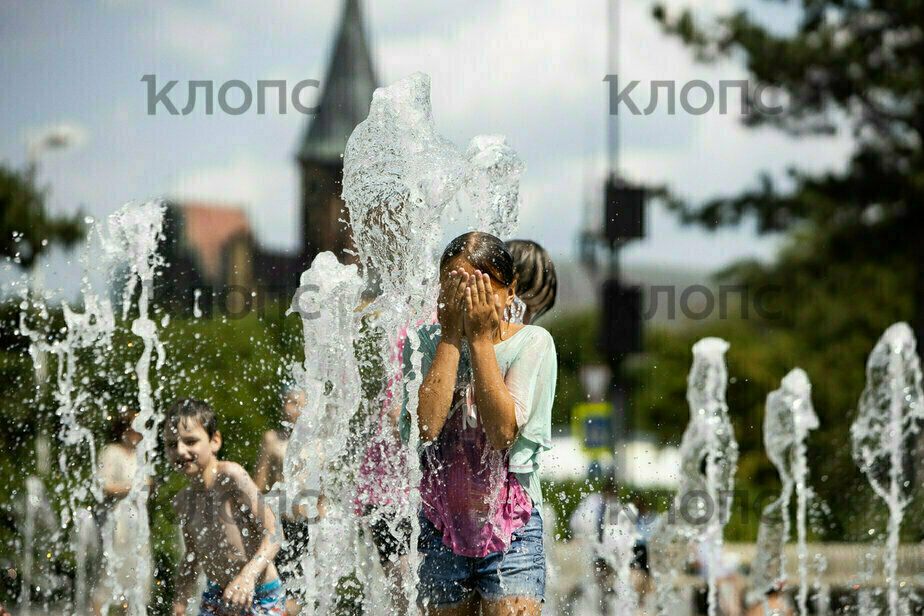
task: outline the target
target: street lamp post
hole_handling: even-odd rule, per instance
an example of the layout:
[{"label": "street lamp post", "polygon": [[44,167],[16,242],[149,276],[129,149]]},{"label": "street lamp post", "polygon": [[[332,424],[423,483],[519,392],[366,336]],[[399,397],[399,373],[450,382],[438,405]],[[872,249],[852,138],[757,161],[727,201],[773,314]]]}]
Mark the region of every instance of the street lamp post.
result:
[{"label": "street lamp post", "polygon": [[[27,147],[27,180],[33,187],[37,187],[38,171],[38,163],[41,155],[48,151],[64,149],[72,145],[74,139],[70,132],[58,127],[44,131],[39,137],[28,142]],[[31,266],[29,292],[33,300],[38,299],[44,305],[40,298],[44,284],[44,279],[37,254],[33,259]],[[40,350],[36,358],[36,376],[40,390],[44,386],[47,376],[46,352]],[[33,247],[33,253],[37,249]]]}]

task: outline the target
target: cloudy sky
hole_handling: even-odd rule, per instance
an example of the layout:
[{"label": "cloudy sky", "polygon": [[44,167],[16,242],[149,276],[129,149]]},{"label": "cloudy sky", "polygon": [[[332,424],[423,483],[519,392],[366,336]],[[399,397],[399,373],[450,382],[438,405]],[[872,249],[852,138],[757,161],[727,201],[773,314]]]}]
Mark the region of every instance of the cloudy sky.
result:
[{"label": "cloudy sky", "polygon": [[[205,115],[201,102],[190,116],[147,115],[145,74],[156,74],[158,84],[180,80],[169,96],[179,108],[185,104],[187,81],[240,79],[254,86],[260,79],[322,79],[342,5],[339,0],[300,2],[225,0],[139,2],[132,0],[18,0],[0,4],[0,162],[24,165],[29,140],[51,126],[65,126],[75,137],[73,147],[40,155],[40,180],[51,187],[51,206],[57,211],[83,211],[102,217],[126,201],[161,196],[197,198],[247,207],[260,240],[280,249],[296,245],[297,174],[293,154],[311,116],[284,114]],[[537,239],[559,257],[571,257],[586,205],[599,202],[600,180],[604,172],[607,113],[606,1],[474,0],[465,3],[377,0],[362,3],[380,82],[390,83],[418,70],[431,75],[434,116],[440,132],[462,146],[475,134],[502,133],[526,162],[520,235]],[[678,194],[697,200],[751,186],[762,169],[778,175],[792,163],[817,170],[842,165],[851,147],[847,136],[796,142],[773,132],[743,130],[737,114],[671,115],[662,106],[651,116],[622,115],[622,171],[634,181],[668,183]],[[711,269],[745,256],[772,257],[780,238],[759,238],[747,227],[715,234],[682,226],[656,205],[649,214],[649,237],[625,250],[626,262]],[[744,77],[737,65],[699,66],[679,43],[663,36],[650,16],[650,0],[623,0],[620,79],[642,81],[703,79],[717,88],[718,80]],[[785,29],[793,17],[775,2],[740,0],[769,23]],[[673,6],[692,4],[706,14],[738,6],[737,0],[670,0]],[[645,104],[647,87],[639,87],[632,98]]]}]

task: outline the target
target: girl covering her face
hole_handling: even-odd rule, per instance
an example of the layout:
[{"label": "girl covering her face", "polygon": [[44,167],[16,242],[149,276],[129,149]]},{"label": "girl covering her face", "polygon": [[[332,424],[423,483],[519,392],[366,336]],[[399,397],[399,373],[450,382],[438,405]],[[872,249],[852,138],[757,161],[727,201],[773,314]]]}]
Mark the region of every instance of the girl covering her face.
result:
[{"label": "girl covering her face", "polygon": [[[420,572],[420,600],[425,613],[478,613],[479,606],[486,613],[513,608],[519,613],[539,614],[544,593],[545,559],[542,541],[542,495],[538,480],[539,454],[551,446],[551,411],[556,379],[556,354],[551,336],[540,327],[510,323],[503,317],[513,300],[517,282],[513,259],[503,242],[490,234],[474,232],[453,239],[441,257],[438,324],[419,328],[422,375],[416,421],[420,433],[423,507],[419,517],[421,532],[418,547],[424,558]],[[406,394],[400,422],[403,441],[409,438],[411,420]],[[405,384],[413,371],[410,360],[411,349],[405,349]]]}]

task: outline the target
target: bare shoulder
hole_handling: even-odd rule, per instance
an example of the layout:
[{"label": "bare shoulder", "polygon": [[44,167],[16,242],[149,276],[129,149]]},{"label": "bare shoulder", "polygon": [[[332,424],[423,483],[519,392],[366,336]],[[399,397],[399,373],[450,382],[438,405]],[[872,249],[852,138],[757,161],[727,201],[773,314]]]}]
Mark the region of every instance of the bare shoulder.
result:
[{"label": "bare shoulder", "polygon": [[219,461],[217,469],[217,483],[220,485],[231,485],[242,489],[252,484],[253,482],[250,476],[247,472],[240,464],[229,461]]},{"label": "bare shoulder", "polygon": [[278,442],[279,438],[275,430],[268,430],[263,434],[262,445],[263,449],[269,449],[275,446]]},{"label": "bare shoulder", "polygon": [[508,329],[506,337],[508,338],[518,333],[522,330],[528,326],[520,323],[508,323]]}]

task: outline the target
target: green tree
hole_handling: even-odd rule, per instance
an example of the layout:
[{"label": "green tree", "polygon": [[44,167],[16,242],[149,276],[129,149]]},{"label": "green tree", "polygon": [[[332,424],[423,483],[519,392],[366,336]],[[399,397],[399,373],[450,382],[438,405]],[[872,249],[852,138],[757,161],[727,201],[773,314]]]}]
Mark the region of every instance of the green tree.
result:
[{"label": "green tree", "polygon": [[46,192],[35,185],[32,171],[23,172],[0,164],[0,254],[28,269],[42,253],[52,244],[59,243],[65,246],[71,246],[83,237],[83,226],[80,221],[79,213],[72,218],[51,216],[47,211],[45,204]]}]

